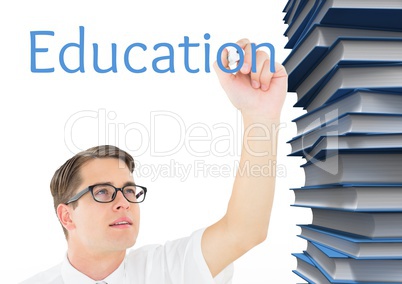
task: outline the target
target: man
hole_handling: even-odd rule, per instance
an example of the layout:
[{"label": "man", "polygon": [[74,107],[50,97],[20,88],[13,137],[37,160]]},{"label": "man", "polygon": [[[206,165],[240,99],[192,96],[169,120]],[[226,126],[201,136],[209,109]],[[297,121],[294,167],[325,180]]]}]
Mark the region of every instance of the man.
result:
[{"label": "man", "polygon": [[[33,277],[22,283],[27,284],[83,284],[106,283],[110,284],[135,283],[166,284],[230,283],[232,276],[232,263],[250,249],[264,241],[267,235],[275,187],[275,175],[269,176],[263,172],[264,166],[275,161],[276,139],[268,138],[267,134],[275,132],[279,124],[280,115],[287,88],[287,75],[284,67],[276,63],[276,73],[270,73],[270,60],[265,52],[260,51],[256,53],[257,72],[251,72],[252,52],[250,43],[246,38],[237,43],[244,51],[244,63],[240,71],[235,74],[225,73],[214,64],[220,83],[234,106],[241,111],[245,132],[239,168],[245,167],[262,170],[248,173],[238,170],[226,214],[216,223],[203,230],[196,231],[189,237],[169,242],[164,245],[147,246],[126,253],[126,250],[134,245],[139,231],[140,212],[138,203],[142,202],[146,195],[146,188],[135,184],[132,174],[134,167],[133,159],[129,154],[113,146],[101,146],[92,148],[77,154],[56,171],[51,183],[51,187],[57,215],[66,235],[68,246],[67,254],[63,263]],[[227,52],[223,52],[222,59],[224,66],[228,67]]]}]

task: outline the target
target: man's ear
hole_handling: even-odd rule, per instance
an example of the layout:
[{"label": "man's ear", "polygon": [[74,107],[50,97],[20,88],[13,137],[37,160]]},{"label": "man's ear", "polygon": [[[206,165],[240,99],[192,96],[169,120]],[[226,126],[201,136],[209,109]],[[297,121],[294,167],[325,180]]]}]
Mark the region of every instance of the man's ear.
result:
[{"label": "man's ear", "polygon": [[69,231],[75,228],[75,225],[71,217],[71,213],[72,209],[70,206],[63,204],[59,204],[57,208],[57,215],[60,222],[64,228],[68,231]]}]

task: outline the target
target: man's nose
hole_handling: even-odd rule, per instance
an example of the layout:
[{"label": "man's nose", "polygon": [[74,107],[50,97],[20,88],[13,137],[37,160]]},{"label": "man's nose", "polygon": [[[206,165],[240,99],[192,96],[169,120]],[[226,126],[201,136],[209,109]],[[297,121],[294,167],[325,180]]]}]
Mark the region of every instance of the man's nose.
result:
[{"label": "man's nose", "polygon": [[116,196],[114,202],[114,209],[118,210],[123,208],[124,209],[129,209],[130,205],[130,204],[124,196],[121,190],[116,193]]}]

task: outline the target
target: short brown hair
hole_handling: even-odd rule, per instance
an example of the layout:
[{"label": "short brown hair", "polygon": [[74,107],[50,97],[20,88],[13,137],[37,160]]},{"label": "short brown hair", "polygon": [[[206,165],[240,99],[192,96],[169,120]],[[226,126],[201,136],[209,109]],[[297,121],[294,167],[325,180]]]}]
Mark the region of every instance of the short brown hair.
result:
[{"label": "short brown hair", "polygon": [[[131,174],[134,170],[134,160],[131,155],[115,146],[109,145],[102,145],[93,147],[78,153],[63,164],[54,174],[50,184],[51,193],[53,197],[56,214],[58,205],[66,202],[71,198],[82,181],[82,177],[80,175],[80,170],[83,165],[89,161],[100,158],[114,158],[122,160],[131,172]],[[67,238],[68,233],[66,229],[63,227],[64,233]],[[77,203],[72,203],[73,208],[77,207]]]}]

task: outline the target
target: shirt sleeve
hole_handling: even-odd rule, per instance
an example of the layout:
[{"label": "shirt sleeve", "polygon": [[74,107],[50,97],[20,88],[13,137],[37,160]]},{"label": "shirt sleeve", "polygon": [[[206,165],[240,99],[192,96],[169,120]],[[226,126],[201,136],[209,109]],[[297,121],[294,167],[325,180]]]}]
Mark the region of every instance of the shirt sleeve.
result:
[{"label": "shirt sleeve", "polygon": [[201,229],[194,232],[188,237],[175,240],[169,241],[164,245],[147,246],[136,250],[132,254],[128,256],[129,267],[135,267],[137,271],[137,276],[141,274],[146,278],[137,283],[162,284],[228,284],[232,283],[233,273],[233,264],[228,265],[225,269],[214,278],[212,276],[202,253],[201,244],[201,240],[205,229]]},{"label": "shirt sleeve", "polygon": [[[228,284],[232,283],[234,268],[233,263],[229,265],[214,278],[213,279],[202,252],[201,243],[202,236],[205,230],[205,228],[194,232],[191,236],[188,246],[187,255],[185,260],[190,262],[195,261],[193,262],[197,264],[192,273],[190,267],[187,272],[185,269],[184,278],[185,279],[184,283],[194,283],[189,280],[193,279],[197,272],[201,275],[205,275],[205,281],[199,283]],[[188,265],[184,264],[187,266],[192,266]]]}]

